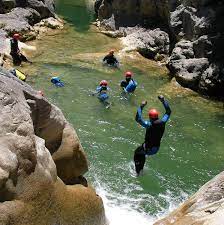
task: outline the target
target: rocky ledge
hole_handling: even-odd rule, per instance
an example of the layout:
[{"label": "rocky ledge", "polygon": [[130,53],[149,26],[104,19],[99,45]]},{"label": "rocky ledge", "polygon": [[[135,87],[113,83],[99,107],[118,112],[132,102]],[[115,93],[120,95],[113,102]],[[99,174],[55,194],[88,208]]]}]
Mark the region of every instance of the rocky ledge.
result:
[{"label": "rocky ledge", "polygon": [[224,2],[220,0],[215,1],[211,0],[138,0],[95,0],[95,10],[99,20],[98,24],[104,33],[113,37],[125,37],[122,38],[127,50],[137,50],[146,57],[158,60],[165,60],[168,68],[171,73],[182,86],[192,89],[205,95],[214,96],[220,98],[224,98],[224,26],[223,22],[224,16]]},{"label": "rocky ledge", "polygon": [[12,58],[9,54],[10,50],[9,39],[12,35],[12,34],[17,33],[21,34],[22,41],[27,41],[35,39],[37,36],[50,31],[52,29],[63,29],[63,21],[57,17],[58,16],[54,13],[55,9],[54,0],[0,0],[0,65],[2,65],[4,61],[2,60],[6,57]]},{"label": "rocky ledge", "polygon": [[224,172],[222,172],[202,187],[201,187],[199,191],[177,209],[165,218],[155,223],[154,225],[223,225],[224,217]]},{"label": "rocky ledge", "polygon": [[88,164],[87,159],[76,133],[72,126],[66,121],[60,109],[49,103],[45,97],[40,93],[18,79],[1,67],[0,68],[0,122],[1,126],[0,133],[0,225],[16,224],[14,225],[72,225],[76,224],[83,225],[105,225],[106,223],[103,204],[101,199],[90,186],[83,175],[88,169]]}]

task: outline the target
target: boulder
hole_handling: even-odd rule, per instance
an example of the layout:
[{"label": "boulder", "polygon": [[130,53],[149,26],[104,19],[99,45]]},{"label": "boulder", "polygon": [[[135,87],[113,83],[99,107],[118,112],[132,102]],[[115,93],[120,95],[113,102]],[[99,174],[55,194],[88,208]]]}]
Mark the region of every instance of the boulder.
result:
[{"label": "boulder", "polygon": [[164,26],[168,25],[167,20],[169,16],[169,7],[166,0],[141,0],[143,1],[135,0],[128,0],[124,1],[120,0],[106,0],[98,1],[95,2],[95,10],[97,11],[98,17],[101,21],[104,19],[109,19],[113,15],[114,15],[116,27],[117,29],[122,26],[131,26],[142,25],[147,27],[154,26],[159,23]]},{"label": "boulder", "polygon": [[224,172],[222,172],[202,187],[188,200],[179,207],[173,212],[169,215],[163,219],[155,223],[154,225],[213,225],[222,225],[224,220]]},{"label": "boulder", "polygon": [[193,46],[194,54],[196,58],[203,58],[201,57],[207,58],[211,58],[212,56],[213,51],[212,50],[212,43],[210,39],[207,35],[204,35],[200,37],[195,41],[193,42]]},{"label": "boulder", "polygon": [[0,25],[4,31],[5,31],[10,35],[11,35],[16,32],[23,34],[31,31],[32,29],[31,25],[32,25],[40,21],[40,16],[38,12],[32,9],[16,8],[9,13],[5,14],[0,14]]},{"label": "boulder", "polygon": [[170,59],[170,61],[182,59],[187,59],[194,58],[194,56],[193,43],[191,41],[183,40],[179,42],[178,42],[172,52]]},{"label": "boulder", "polygon": [[217,96],[224,97],[224,68],[223,64],[211,63],[209,66],[203,73],[200,80],[199,87],[199,92],[205,95],[213,96]]},{"label": "boulder", "polygon": [[[51,104],[41,95],[25,83],[17,79],[16,77],[0,67],[0,123],[1,125],[0,134],[0,218],[1,224],[28,225],[62,224],[65,225],[80,224],[93,225],[106,225],[106,221],[103,204],[101,199],[90,186],[83,175],[88,169],[87,159],[79,141],[77,135],[71,125],[67,122],[62,113],[57,107]],[[76,184],[71,186],[66,186],[58,176],[70,184]]]},{"label": "boulder", "polygon": [[182,59],[169,61],[168,66],[169,69],[176,79],[178,83],[179,83],[184,87],[190,88],[194,90],[198,90],[198,86],[203,73],[209,66],[209,64],[208,59],[204,58],[197,58],[192,59]]},{"label": "boulder", "polygon": [[136,31],[132,32],[122,39],[123,44],[128,47],[124,49],[128,51],[132,50],[136,50],[140,52],[139,53],[148,58],[154,59],[157,54],[168,54],[169,52],[169,38],[168,34],[163,31],[159,29],[152,30],[148,30],[141,28],[140,28]]},{"label": "boulder", "polygon": [[97,15],[98,15],[98,11],[101,5],[103,0],[96,0],[94,3],[94,10]]},{"label": "boulder", "polygon": [[57,167],[58,172],[58,176],[67,184],[73,184],[74,180],[76,183],[77,177],[79,181],[79,179],[80,175],[84,175],[88,170],[88,163],[81,145],[79,141],[78,137],[74,130],[71,126],[67,124],[64,129],[63,132],[62,138],[62,142],[58,150],[52,156]]},{"label": "boulder", "polygon": [[27,7],[34,9],[40,14],[41,18],[41,19],[54,16],[54,1],[52,0],[48,0],[46,5],[45,1],[46,2],[47,1],[35,0],[27,0]]}]

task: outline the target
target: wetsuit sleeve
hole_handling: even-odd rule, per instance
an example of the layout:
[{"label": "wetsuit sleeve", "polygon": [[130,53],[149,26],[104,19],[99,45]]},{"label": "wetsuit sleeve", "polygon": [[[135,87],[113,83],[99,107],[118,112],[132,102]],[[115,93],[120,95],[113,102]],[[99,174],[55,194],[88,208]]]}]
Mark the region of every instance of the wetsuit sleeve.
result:
[{"label": "wetsuit sleeve", "polygon": [[167,100],[164,100],[162,103],[166,111],[164,115],[163,116],[162,120],[165,124],[169,119],[171,114],[171,110],[169,104]]},{"label": "wetsuit sleeve", "polygon": [[140,124],[142,127],[146,128],[150,127],[151,124],[150,121],[147,121],[143,120],[142,114],[143,106],[140,106],[137,111],[135,121],[136,119],[136,122]]},{"label": "wetsuit sleeve", "polygon": [[107,60],[108,56],[106,56],[103,58],[103,62],[105,62]]}]

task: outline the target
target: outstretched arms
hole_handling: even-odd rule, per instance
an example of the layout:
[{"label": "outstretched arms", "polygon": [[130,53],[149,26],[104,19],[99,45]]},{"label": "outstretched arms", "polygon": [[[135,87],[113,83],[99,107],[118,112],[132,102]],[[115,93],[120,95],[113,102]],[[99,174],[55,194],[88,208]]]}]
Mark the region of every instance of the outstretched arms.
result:
[{"label": "outstretched arms", "polygon": [[135,120],[143,127],[146,128],[150,126],[151,125],[150,121],[147,121],[143,119],[142,115],[142,111],[145,106],[146,104],[147,106],[147,101],[143,101],[140,107],[139,107],[137,111]]},{"label": "outstretched arms", "polygon": [[[144,107],[147,105],[147,101],[143,101],[140,107],[138,108],[135,119],[142,127],[147,128],[151,126],[151,122],[148,120],[144,120],[142,116],[142,112]],[[169,120],[171,113],[171,109],[170,109],[168,101],[166,100],[165,99],[161,94],[159,97],[158,95],[158,98],[162,103],[166,111],[161,120],[162,121],[165,123]]]},{"label": "outstretched arms", "polygon": [[171,114],[171,110],[169,104],[167,100],[165,100],[164,96],[160,95],[159,97],[158,95],[158,98],[162,103],[166,111],[161,120],[165,123],[169,120]]}]

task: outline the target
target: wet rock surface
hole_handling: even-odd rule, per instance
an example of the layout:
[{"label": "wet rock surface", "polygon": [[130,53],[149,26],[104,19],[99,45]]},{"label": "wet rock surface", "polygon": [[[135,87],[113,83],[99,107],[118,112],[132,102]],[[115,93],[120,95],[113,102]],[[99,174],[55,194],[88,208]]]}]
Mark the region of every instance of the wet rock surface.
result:
[{"label": "wet rock surface", "polygon": [[224,171],[200,188],[198,192],[197,192],[188,200],[184,203],[177,209],[169,215],[163,219],[155,223],[154,225],[195,225],[222,225],[224,220]]},{"label": "wet rock surface", "polygon": [[[156,32],[158,27],[169,35],[169,54],[164,54],[170,55],[169,60],[167,65],[171,70],[172,75],[177,78],[178,82],[182,85],[193,89],[205,95],[214,96],[220,98],[224,98],[224,77],[223,73],[224,69],[223,63],[224,54],[222,49],[224,48],[224,26],[223,22],[224,16],[224,2],[220,0],[216,1],[208,0],[196,0],[198,1],[182,0],[156,1],[150,0],[136,1],[130,0],[125,1],[115,0],[98,0],[95,4],[95,8],[102,28],[107,30],[106,33],[113,37],[118,36],[127,36],[124,31],[124,27],[133,26],[143,27]],[[141,43],[147,43],[148,35],[138,34],[140,35],[133,34],[131,39],[135,39],[138,44],[141,35]],[[151,45],[145,46],[143,53],[147,58],[151,52]],[[200,59],[207,58],[206,66],[201,66]],[[189,79],[189,77],[197,77],[197,82],[193,79]],[[164,42],[161,42],[161,47],[163,50]],[[200,65],[195,65],[193,70],[192,66],[197,63]],[[135,41],[131,41],[130,44],[135,43]],[[138,48],[141,53],[142,49]],[[180,66],[184,67],[181,70]]]},{"label": "wet rock surface", "polygon": [[[48,224],[59,224],[68,225],[72,224],[105,225],[106,222],[102,200],[89,185],[83,175],[88,169],[88,163],[84,152],[75,131],[69,123],[67,122],[60,109],[50,103],[44,97],[1,67],[0,68],[0,106],[1,113],[0,120],[1,124],[0,135],[0,144],[1,148],[0,157],[0,218],[1,224],[35,225]],[[73,186],[67,186],[64,184],[68,184]]]},{"label": "wet rock surface", "polygon": [[10,36],[14,33],[17,32],[21,34],[26,34],[32,31],[33,31],[33,25],[41,21],[41,19],[42,19],[55,16],[54,10],[55,6],[54,5],[54,1],[50,0],[41,1],[39,0],[23,0],[11,1],[1,0],[0,3],[0,29],[5,31],[6,35]]}]

